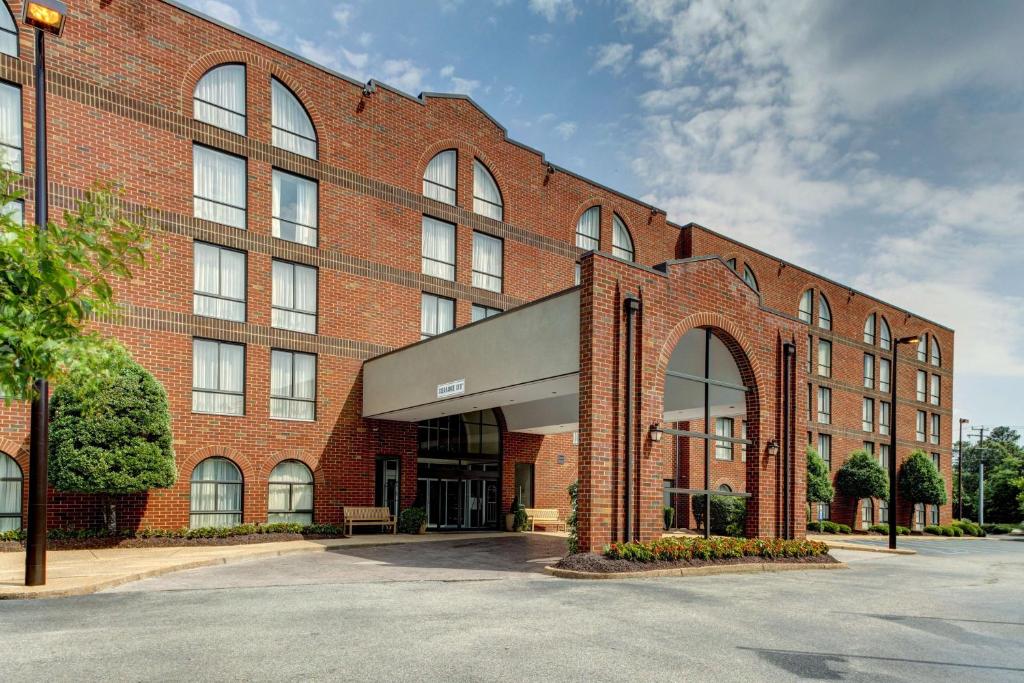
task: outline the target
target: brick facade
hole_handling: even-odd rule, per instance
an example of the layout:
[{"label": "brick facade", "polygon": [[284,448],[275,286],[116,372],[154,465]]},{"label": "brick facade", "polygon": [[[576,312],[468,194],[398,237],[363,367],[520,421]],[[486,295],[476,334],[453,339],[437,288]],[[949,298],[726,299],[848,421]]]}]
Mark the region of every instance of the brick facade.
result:
[{"label": "brick facade", "polygon": [[[942,416],[941,443],[924,447],[939,454],[948,486],[950,478],[953,332],[694,225],[668,224],[664,212],[548,164],[541,153],[510,140],[503,128],[466,97],[430,95],[414,98],[381,85],[367,95],[359,84],[172,5],[152,0],[72,0],[65,35],[48,43],[51,216],[71,207],[96,181],[115,180],[125,187],[125,207],[149,213],[155,262],[134,280],[116,284],[123,313],[95,325],[116,337],[165,385],[169,396],[180,480],[174,488],[127,498],[120,516],[130,526],[180,527],[188,523],[190,474],[209,454],[229,457],[244,475],[244,521],[266,520],[268,473],[285,458],[307,463],[315,475],[315,521],[340,522],[342,506],[373,503],[376,459],[383,456],[400,457],[402,505],[415,501],[417,463],[415,425],[361,419],[361,361],[420,339],[420,296],[425,292],[453,298],[457,327],[470,322],[473,303],[505,310],[573,286],[577,220],[590,206],[601,205],[600,250],[611,251],[613,213],[629,227],[639,265],[713,254],[751,264],[764,302],[717,258],[670,265],[661,273],[602,256],[583,258],[586,361],[581,371],[581,448],[567,435],[504,434],[500,511],[512,502],[514,463],[536,463],[535,504],[567,511],[566,487],[578,476],[588,489],[587,543],[597,545],[621,528],[621,475],[611,463],[618,441],[621,360],[604,347],[620,335],[617,302],[623,288],[645,292],[637,425],[656,422],[660,403],[659,365],[666,347],[689,326],[718,325],[747,358],[759,392],[746,467],[734,462],[721,471],[736,488],[759,491],[748,532],[779,534],[779,459],[762,455],[765,438],[777,436],[780,343],[795,340],[800,360],[807,355],[807,332],[833,341],[833,424],[805,424],[807,375],[797,363],[797,443],[805,431],[833,435],[833,471],[863,439],[859,425],[861,389],[862,326],[869,312],[885,315],[895,336],[924,332],[936,335],[942,350],[942,393],[940,406],[918,406]],[[245,416],[202,415],[191,411],[192,339],[207,338],[245,344]],[[227,322],[193,315],[193,242],[198,240],[244,251],[247,257],[246,322]],[[247,229],[241,230],[193,217],[192,153],[197,144],[246,158]],[[317,354],[317,419],[310,423],[269,418],[269,369],[271,348]],[[320,235],[316,248],[288,242],[271,235],[271,173],[276,168],[317,181]],[[316,336],[271,326],[271,259],[317,267],[319,308]],[[191,100],[196,83],[210,68],[230,61],[246,67],[246,134],[242,136],[194,120]],[[279,149],[271,144],[271,77],[290,88],[306,108],[318,135],[317,160]],[[672,438],[654,448],[641,438],[639,520],[645,536],[659,533],[662,478],[673,476]],[[25,188],[32,188],[34,123],[31,32],[21,26],[19,57],[0,54],[0,80],[22,89]],[[457,224],[455,280],[450,282],[422,274],[420,238],[424,214]],[[472,237],[474,230],[503,239],[503,290],[499,294],[472,286]],[[422,176],[430,158],[446,149],[458,150],[456,206],[422,196]],[[0,447],[27,472],[27,406],[0,406]],[[52,492],[51,526],[95,525],[100,512],[91,497]],[[473,159],[489,167],[503,195],[504,221],[473,213]],[[901,354],[900,457],[915,449],[913,397],[915,360]],[[800,293],[811,286],[825,293],[832,305],[833,329],[825,333],[794,321]],[[794,496],[802,501],[802,467],[794,468]],[[33,196],[28,192],[25,216],[33,220]],[[853,513],[837,502],[833,519]],[[690,461],[688,476],[703,477]]]}]

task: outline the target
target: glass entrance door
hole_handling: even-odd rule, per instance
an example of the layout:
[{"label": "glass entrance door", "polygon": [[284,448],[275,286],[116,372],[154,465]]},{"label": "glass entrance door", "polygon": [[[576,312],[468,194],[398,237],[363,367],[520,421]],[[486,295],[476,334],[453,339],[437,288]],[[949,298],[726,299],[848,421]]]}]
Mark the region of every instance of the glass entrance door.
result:
[{"label": "glass entrance door", "polygon": [[487,463],[453,460],[421,459],[419,464],[418,489],[419,498],[426,507],[428,528],[439,529],[480,529],[496,527],[498,518],[498,494],[497,463]]}]

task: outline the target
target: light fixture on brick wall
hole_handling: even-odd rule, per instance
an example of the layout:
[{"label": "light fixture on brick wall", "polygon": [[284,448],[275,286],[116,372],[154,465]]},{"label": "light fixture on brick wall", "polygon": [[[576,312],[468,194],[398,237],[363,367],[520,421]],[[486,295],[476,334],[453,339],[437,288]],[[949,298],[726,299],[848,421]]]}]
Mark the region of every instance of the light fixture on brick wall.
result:
[{"label": "light fixture on brick wall", "polygon": [[664,432],[661,428],[659,423],[653,423],[650,428],[650,438],[652,442],[657,443],[661,441]]},{"label": "light fixture on brick wall", "polygon": [[26,24],[59,37],[63,30],[67,12],[66,6],[57,0],[31,0],[24,5],[23,20]]},{"label": "light fixture on brick wall", "polygon": [[780,449],[779,443],[777,439],[772,439],[768,441],[766,446],[767,454],[772,457],[778,456]]}]

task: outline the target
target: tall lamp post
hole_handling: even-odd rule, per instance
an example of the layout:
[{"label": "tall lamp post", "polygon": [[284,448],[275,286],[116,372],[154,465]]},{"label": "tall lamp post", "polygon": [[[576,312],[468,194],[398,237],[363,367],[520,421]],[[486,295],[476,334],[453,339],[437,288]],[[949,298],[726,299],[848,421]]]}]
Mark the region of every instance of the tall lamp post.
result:
[{"label": "tall lamp post", "polygon": [[963,519],[963,483],[962,479],[963,473],[963,465],[962,461],[963,455],[963,429],[965,424],[969,423],[969,419],[965,418],[959,418],[958,462],[958,519]]},{"label": "tall lamp post", "polygon": [[897,458],[896,454],[897,444],[897,388],[898,382],[897,361],[900,346],[919,343],[919,336],[909,336],[895,339],[893,347],[892,370],[890,379],[891,403],[890,448],[888,465],[889,487],[889,499],[888,504],[889,518],[888,522],[889,532],[889,549],[895,549],[897,544],[897,517],[896,466]]},{"label": "tall lamp post", "polygon": [[[34,384],[35,392],[30,411],[30,439],[28,529],[26,547],[25,586],[45,585],[46,580],[47,508],[48,394],[47,378],[37,378]],[[67,13],[67,7],[57,0],[30,0],[24,4],[22,21],[35,29],[35,56],[34,83],[36,96],[35,127],[35,221],[40,230],[45,230],[48,221],[46,119],[45,35],[49,33],[59,37],[62,33]]]}]

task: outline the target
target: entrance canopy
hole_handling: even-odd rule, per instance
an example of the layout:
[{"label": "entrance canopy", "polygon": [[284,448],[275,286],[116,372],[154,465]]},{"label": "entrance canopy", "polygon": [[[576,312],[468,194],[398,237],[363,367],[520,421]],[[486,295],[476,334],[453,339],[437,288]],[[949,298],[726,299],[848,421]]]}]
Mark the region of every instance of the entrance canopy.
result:
[{"label": "entrance canopy", "polygon": [[412,422],[492,408],[502,409],[508,431],[549,434],[575,431],[578,427],[579,357],[579,292],[575,288],[369,360],[364,364],[362,417]]}]

